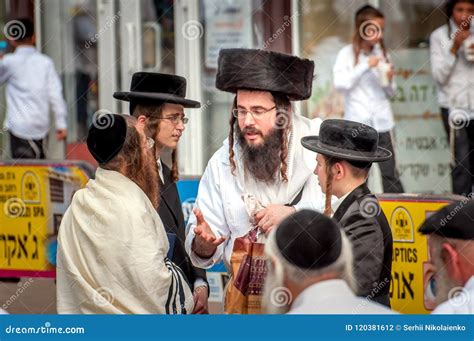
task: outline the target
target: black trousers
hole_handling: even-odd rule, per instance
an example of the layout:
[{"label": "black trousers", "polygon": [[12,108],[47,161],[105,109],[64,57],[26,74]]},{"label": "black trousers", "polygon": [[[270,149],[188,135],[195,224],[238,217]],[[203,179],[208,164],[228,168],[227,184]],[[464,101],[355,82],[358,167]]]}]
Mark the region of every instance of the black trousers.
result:
[{"label": "black trousers", "polygon": [[474,120],[470,120],[466,127],[458,129],[454,129],[450,132],[454,135],[454,146],[451,146],[452,150],[454,149],[454,164],[451,165],[452,172],[451,173],[453,189],[453,193],[466,196],[472,193],[474,166]]},{"label": "black trousers", "polygon": [[383,189],[384,193],[404,193],[404,189],[402,184],[400,180],[398,171],[396,168],[395,155],[390,132],[379,133],[379,146],[384,148],[392,152],[393,156],[392,158],[386,161],[378,163],[382,174],[382,181]]},{"label": "black trousers", "polygon": [[46,143],[46,139],[38,140],[33,140],[23,139],[18,137],[9,132],[10,138],[11,155],[13,159],[45,159],[45,151],[44,144]]},{"label": "black trousers", "polygon": [[450,135],[449,116],[449,109],[444,107],[441,107],[440,109],[442,118],[443,126],[447,135],[448,141],[449,142]]}]

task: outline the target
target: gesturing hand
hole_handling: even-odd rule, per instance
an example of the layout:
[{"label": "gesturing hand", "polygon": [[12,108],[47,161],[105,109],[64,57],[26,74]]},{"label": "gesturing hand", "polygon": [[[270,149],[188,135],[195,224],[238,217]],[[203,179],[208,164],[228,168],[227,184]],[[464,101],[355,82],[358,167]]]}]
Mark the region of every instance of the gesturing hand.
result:
[{"label": "gesturing hand", "polygon": [[203,258],[210,258],[214,253],[219,245],[223,243],[226,239],[225,237],[221,237],[217,238],[213,232],[209,225],[205,220],[202,213],[198,208],[193,210],[197,220],[197,225],[194,229],[195,237],[193,242],[192,249],[197,255]]}]

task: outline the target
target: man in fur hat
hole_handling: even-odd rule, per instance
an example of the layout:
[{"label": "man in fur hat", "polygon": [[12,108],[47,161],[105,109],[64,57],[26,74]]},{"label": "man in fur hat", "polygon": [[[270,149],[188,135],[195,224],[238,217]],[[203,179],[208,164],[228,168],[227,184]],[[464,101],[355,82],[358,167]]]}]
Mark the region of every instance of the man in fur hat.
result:
[{"label": "man in fur hat", "polygon": [[188,223],[188,233],[185,248],[196,266],[208,268],[223,259],[228,269],[235,239],[244,235],[255,226],[267,234],[281,221],[296,210],[307,208],[322,210],[322,194],[312,175],[315,165],[314,157],[300,145],[299,141],[304,135],[315,134],[319,131],[320,119],[309,120],[293,112],[291,101],[304,100],[310,97],[313,78],[314,63],[309,60],[274,52],[250,49],[222,49],[219,54],[216,87],[221,90],[234,93],[235,97],[230,117],[230,130],[228,138],[210,160],[201,180],[196,201],[196,208]]},{"label": "man in fur hat", "polygon": [[[371,194],[366,182],[372,162],[380,162],[392,158],[392,152],[378,146],[379,135],[375,129],[369,126],[348,120],[328,119],[322,123],[319,136],[310,136],[303,138],[301,142],[305,148],[318,153],[316,157],[317,163],[316,174],[321,188],[326,195],[325,214],[334,218],[342,227],[352,243],[354,252],[354,273],[357,284],[356,294],[390,307],[389,293],[391,274],[392,248],[393,244],[391,230],[387,220],[375,196]],[[333,195],[339,199],[332,204],[329,198]]]}]

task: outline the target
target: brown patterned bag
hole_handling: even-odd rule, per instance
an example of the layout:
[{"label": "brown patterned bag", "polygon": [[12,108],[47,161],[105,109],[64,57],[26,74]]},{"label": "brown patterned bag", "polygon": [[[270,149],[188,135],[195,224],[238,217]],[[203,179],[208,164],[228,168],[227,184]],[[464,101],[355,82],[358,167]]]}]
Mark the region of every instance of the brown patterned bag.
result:
[{"label": "brown patterned bag", "polygon": [[225,312],[229,314],[262,314],[261,302],[264,280],[267,270],[264,255],[264,233],[260,234],[257,227],[245,235],[236,239],[234,243],[233,252],[231,258],[231,277],[226,287],[225,304]]}]

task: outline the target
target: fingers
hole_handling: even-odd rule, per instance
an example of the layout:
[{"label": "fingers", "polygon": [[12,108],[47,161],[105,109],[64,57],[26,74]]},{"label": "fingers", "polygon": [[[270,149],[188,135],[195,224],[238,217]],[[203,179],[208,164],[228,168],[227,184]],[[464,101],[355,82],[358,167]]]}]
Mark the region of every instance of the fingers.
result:
[{"label": "fingers", "polygon": [[274,226],[273,222],[269,220],[267,220],[263,225],[261,228],[262,232],[263,231],[266,235],[270,229]]},{"label": "fingers", "polygon": [[268,237],[271,232],[275,227],[276,226],[271,226],[264,232],[266,237]]},{"label": "fingers", "polygon": [[215,240],[213,243],[216,247],[217,246],[223,243],[226,239],[226,237],[220,237],[216,239]]},{"label": "fingers", "polygon": [[254,216],[257,223],[260,222],[261,219],[265,216],[266,212],[266,211],[267,210],[263,209],[259,211],[254,215]]},{"label": "fingers", "polygon": [[[201,227],[195,227],[194,230],[195,236],[200,238],[200,239],[205,241],[205,242],[213,244],[218,245],[222,243],[221,238],[216,238],[216,237],[212,231],[208,232],[204,231]],[[217,244],[214,243],[218,242],[217,243]]]},{"label": "fingers", "polygon": [[204,217],[203,216],[201,210],[197,208],[194,208],[193,211],[194,215],[195,214],[197,222],[197,225],[199,225],[203,223],[205,223]]}]

